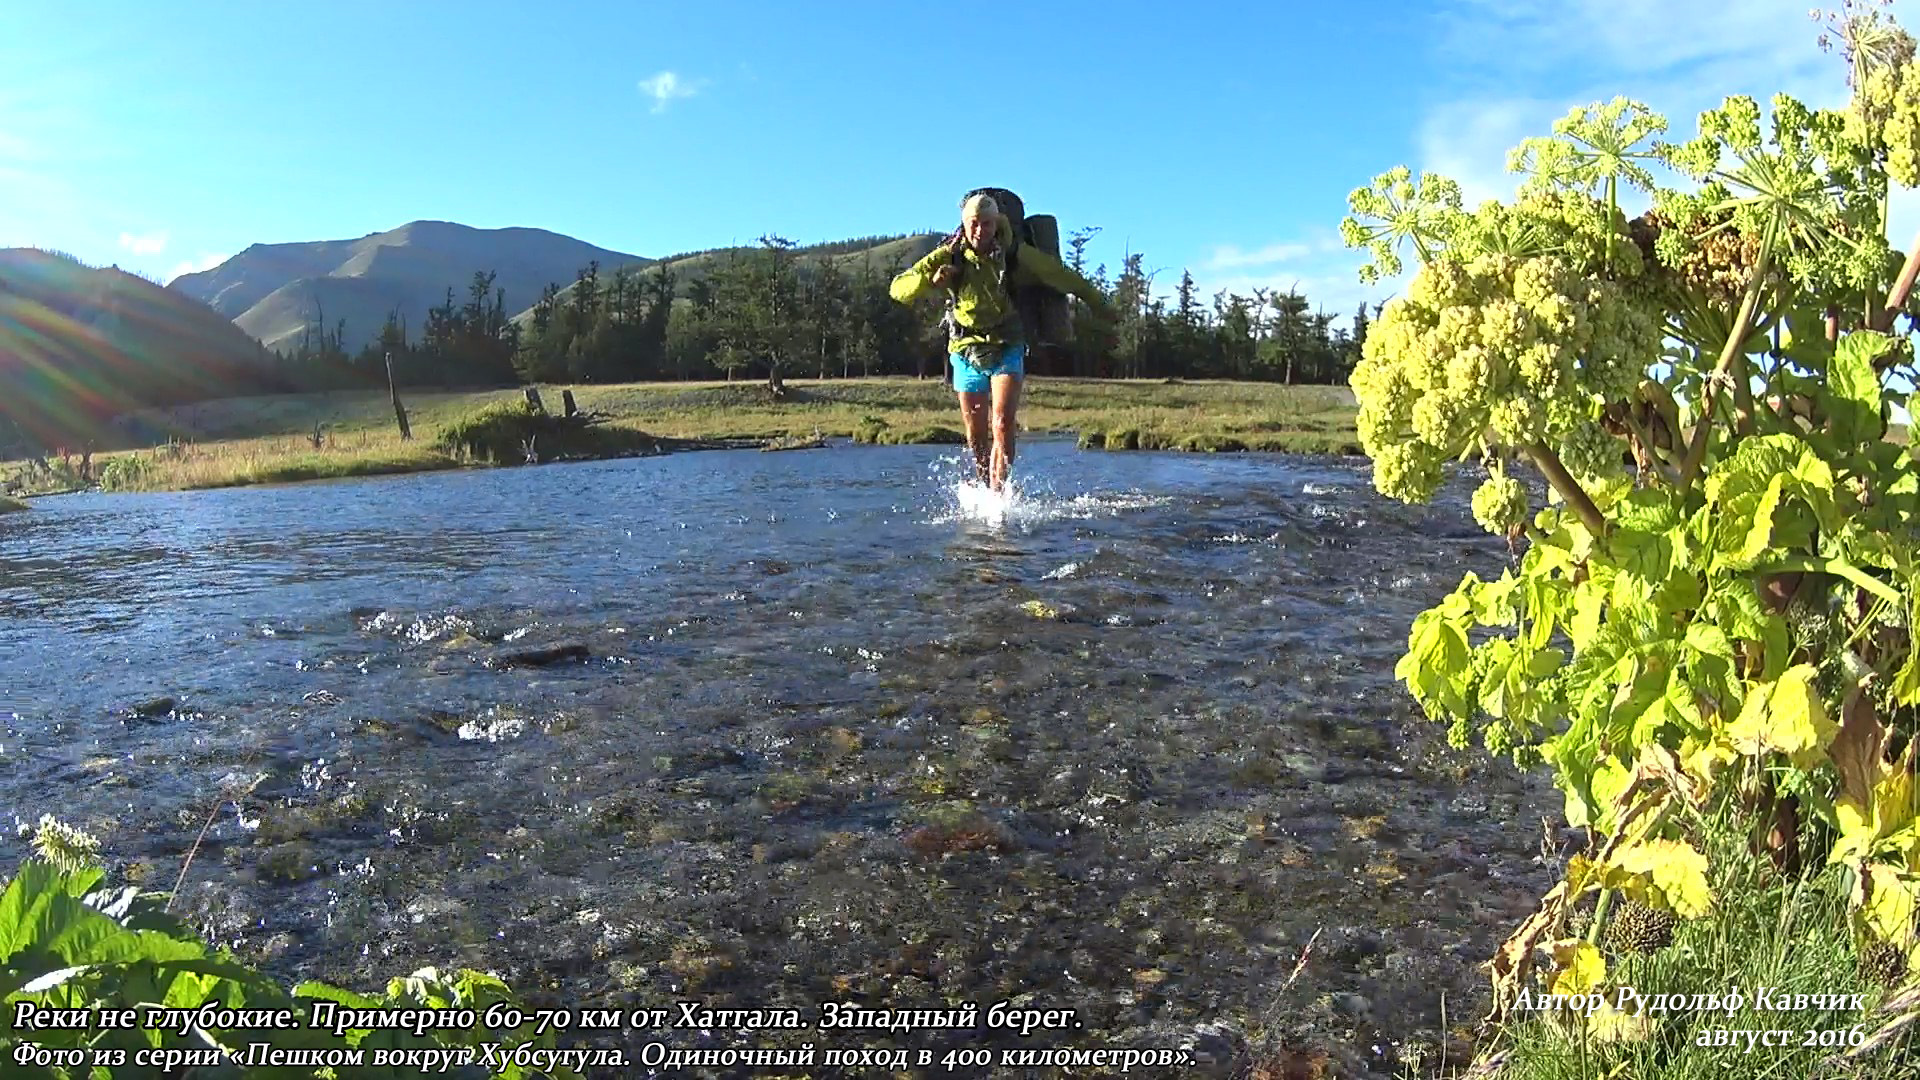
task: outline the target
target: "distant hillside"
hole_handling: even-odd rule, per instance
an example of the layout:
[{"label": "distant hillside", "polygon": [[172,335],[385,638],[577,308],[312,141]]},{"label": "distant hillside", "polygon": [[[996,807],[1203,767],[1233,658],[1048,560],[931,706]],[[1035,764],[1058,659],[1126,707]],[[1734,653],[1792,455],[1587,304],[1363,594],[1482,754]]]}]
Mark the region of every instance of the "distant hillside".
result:
[{"label": "distant hillside", "polygon": [[[857,275],[865,265],[880,273],[893,273],[895,267],[904,268],[927,254],[949,234],[928,232],[894,237],[876,237],[830,242],[794,248],[792,254],[803,274],[830,257],[834,258],[843,274]],[[705,277],[731,253],[747,254],[758,249],[758,245],[743,245],[679,254],[635,267],[650,272],[659,264],[664,264],[674,275],[677,296],[685,297],[688,285]],[[575,276],[570,274],[564,279],[556,279],[563,287],[559,294],[563,300],[572,294]],[[514,321],[524,324],[531,319],[533,306],[530,302],[514,316]],[[602,263],[598,271],[603,282],[619,266]]]},{"label": "distant hillside", "polygon": [[560,234],[533,228],[480,229],[442,221],[419,221],[354,240],[254,245],[211,270],[181,276],[167,286],[208,305],[272,349],[293,352],[309,329],[332,331],[345,319],[345,346],[350,353],[376,337],[391,312],[397,312],[415,338],[428,310],[443,303],[450,287],[458,303],[464,303],[475,271],[495,272],[494,289],[504,289],[509,312],[531,307],[548,282],[573,282],[577,270],[596,260],[604,267],[651,265],[652,259],[598,247]]},{"label": "distant hillside", "polygon": [[48,448],[84,448],[111,416],[136,408],[268,391],[277,388],[273,356],[241,329],[202,303],[119,269],[89,267],[65,255],[33,249],[0,249],[0,458],[27,442]]}]

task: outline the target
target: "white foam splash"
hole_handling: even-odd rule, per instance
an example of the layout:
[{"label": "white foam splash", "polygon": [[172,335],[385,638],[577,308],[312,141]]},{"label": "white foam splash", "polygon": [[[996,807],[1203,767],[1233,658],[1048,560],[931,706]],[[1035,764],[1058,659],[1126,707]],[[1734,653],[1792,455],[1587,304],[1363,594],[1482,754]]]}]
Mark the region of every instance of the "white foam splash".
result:
[{"label": "white foam splash", "polygon": [[490,708],[482,715],[461,725],[457,732],[458,738],[469,741],[482,740],[495,743],[519,737],[525,732],[526,724],[523,718],[515,714],[499,715],[496,709]]},{"label": "white foam splash", "polygon": [[962,521],[978,522],[996,528],[1012,524],[1030,524],[1070,518],[1085,519],[1165,505],[1171,498],[1150,496],[1135,492],[1104,494],[1085,494],[1069,497],[1058,496],[1042,484],[1030,488],[1010,480],[1002,492],[995,492],[974,480],[966,479],[952,484],[948,489],[951,501],[944,513],[935,512],[935,523]]},{"label": "white foam splash", "polygon": [[1004,521],[1009,511],[1018,501],[1018,490],[1011,484],[999,492],[973,481],[966,481],[959,484],[955,492],[960,515],[996,524]]}]

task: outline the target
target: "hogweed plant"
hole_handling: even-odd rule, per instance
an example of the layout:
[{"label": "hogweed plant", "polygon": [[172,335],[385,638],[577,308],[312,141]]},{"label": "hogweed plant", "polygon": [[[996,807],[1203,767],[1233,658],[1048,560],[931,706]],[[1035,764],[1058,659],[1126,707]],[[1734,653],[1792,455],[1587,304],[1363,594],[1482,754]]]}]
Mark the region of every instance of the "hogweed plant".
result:
[{"label": "hogweed plant", "polygon": [[[1509,166],[1529,175],[1513,199],[1466,210],[1452,181],[1395,168],[1352,194],[1343,236],[1372,253],[1363,281],[1400,272],[1398,249],[1411,243],[1417,272],[1372,326],[1353,376],[1359,433],[1380,493],[1415,504],[1432,499],[1452,462],[1485,469],[1471,506],[1478,524],[1515,545],[1514,564],[1496,581],[1468,574],[1448,597],[1416,618],[1396,674],[1456,744],[1553,768],[1568,822],[1591,837],[1538,909],[1488,962],[1498,1020],[1524,991],[1577,992],[1608,984],[1600,941],[1613,909],[1679,922],[1712,917],[1717,902],[1707,832],[1730,820],[1752,836],[1734,849],[1789,882],[1837,868],[1859,952],[1919,961],[1920,823],[1915,777],[1920,698],[1920,592],[1915,586],[1920,471],[1906,445],[1889,438],[1890,408],[1905,405],[1914,374],[1910,300],[1920,249],[1905,259],[1885,241],[1889,190],[1920,186],[1920,76],[1912,38],[1889,20],[1848,10],[1838,21],[1853,95],[1836,111],[1735,96],[1700,116],[1694,138],[1668,142],[1665,118],[1626,98],[1577,110],[1513,151]],[[1547,501],[1536,506],[1516,471],[1528,463],[1546,479]],[[1652,208],[1629,220],[1620,207],[1623,186],[1645,193]],[[1583,931],[1569,918],[1595,901]]]}]

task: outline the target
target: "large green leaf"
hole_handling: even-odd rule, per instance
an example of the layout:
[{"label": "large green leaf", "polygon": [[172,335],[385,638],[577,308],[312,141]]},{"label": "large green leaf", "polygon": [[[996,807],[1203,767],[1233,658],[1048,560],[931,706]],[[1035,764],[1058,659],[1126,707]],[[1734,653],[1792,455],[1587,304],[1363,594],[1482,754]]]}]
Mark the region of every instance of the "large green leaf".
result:
[{"label": "large green leaf", "polygon": [[1740,713],[1727,730],[1735,749],[1748,756],[1776,752],[1788,755],[1799,767],[1808,768],[1822,755],[1839,730],[1830,717],[1814,683],[1818,671],[1811,665],[1797,664],[1768,686],[1756,687],[1746,698]]},{"label": "large green leaf", "polygon": [[1672,489],[1664,487],[1650,487],[1634,490],[1619,502],[1610,515],[1619,528],[1651,533],[1665,533],[1679,525],[1682,519],[1677,495]]},{"label": "large green leaf", "polygon": [[382,1003],[380,999],[318,981],[310,980],[297,985],[294,990],[294,995],[299,998],[329,1001],[339,1005],[355,1009],[364,1009],[380,1007]]},{"label": "large green leaf", "polygon": [[1844,443],[1862,443],[1879,439],[1884,433],[1882,421],[1882,389],[1875,363],[1898,345],[1896,339],[1875,331],[1859,330],[1847,334],[1839,343],[1830,366],[1824,405],[1833,422],[1835,435]]},{"label": "large green leaf", "polygon": [[1802,453],[1791,474],[1794,481],[1796,494],[1813,510],[1822,530],[1833,530],[1842,527],[1845,513],[1837,497],[1841,485],[1833,464],[1813,446],[1802,447]]},{"label": "large green leaf", "polygon": [[1718,626],[1709,622],[1695,622],[1688,627],[1685,640],[1688,646],[1705,655],[1723,658],[1730,663],[1735,659],[1732,645],[1725,632]]},{"label": "large green leaf", "polygon": [[1794,435],[1784,433],[1741,440],[1732,457],[1712,470],[1705,484],[1707,498],[1710,504],[1723,504],[1743,496],[1757,496],[1764,492],[1775,476],[1792,471],[1802,456],[1802,441]]},{"label": "large green leaf", "polygon": [[1570,592],[1569,588],[1561,579],[1525,578],[1527,620],[1522,643],[1529,651],[1536,651],[1545,647],[1551,639],[1557,625],[1564,617]]},{"label": "large green leaf", "polygon": [[1597,635],[1602,624],[1604,609],[1609,597],[1611,582],[1616,573],[1609,567],[1602,567],[1574,590],[1571,617],[1567,624],[1567,632],[1577,655],[1587,648]]},{"label": "large green leaf", "polygon": [[1650,532],[1623,528],[1614,535],[1611,550],[1618,561],[1619,575],[1614,584],[1614,599],[1616,603],[1634,602],[1651,604],[1658,590],[1666,583],[1674,568],[1674,543],[1666,532]]},{"label": "large green leaf", "polygon": [[1510,639],[1499,639],[1481,647],[1492,659],[1487,663],[1477,689],[1479,707],[1495,718],[1505,718],[1508,714],[1507,693],[1516,659]]},{"label": "large green leaf", "polygon": [[1920,588],[1909,592],[1907,618],[1909,630],[1908,656],[1892,680],[1891,693],[1894,701],[1901,705],[1920,704],[1920,632],[1914,632],[1920,625]]},{"label": "large green leaf", "polygon": [[1416,618],[1409,636],[1408,650],[1396,665],[1395,676],[1404,681],[1425,707],[1455,713],[1462,711],[1464,694],[1470,677],[1470,649],[1465,630],[1450,612],[1460,612],[1467,602],[1457,591],[1445,604],[1423,612]]},{"label": "large green leaf", "polygon": [[1519,601],[1522,594],[1520,580],[1509,571],[1494,581],[1478,584],[1472,591],[1472,616],[1481,626],[1514,626],[1519,616]]},{"label": "large green leaf", "polygon": [[1780,343],[1782,354],[1803,368],[1813,371],[1825,370],[1835,347],[1826,337],[1826,319],[1824,311],[1811,307],[1800,307],[1788,312],[1782,320]]},{"label": "large green leaf", "polygon": [[1715,620],[1733,639],[1749,641],[1760,645],[1763,651],[1763,669],[1759,677],[1770,682],[1786,669],[1789,635],[1785,621],[1781,616],[1766,611],[1749,578],[1739,577],[1722,583],[1710,594],[1709,602],[1715,612]]},{"label": "large green leaf", "polygon": [[[60,961],[62,967],[112,961],[110,954],[120,939],[133,936],[108,917],[88,906],[72,890],[77,879],[36,858],[25,860],[0,898],[0,962],[18,966],[17,958],[24,955]],[[54,968],[29,973],[36,976]]]},{"label": "large green leaf", "polygon": [[1671,672],[1662,705],[1666,715],[1666,721],[1676,726],[1687,736],[1697,736],[1702,734],[1701,714],[1696,699],[1693,679],[1694,673],[1675,667]]}]

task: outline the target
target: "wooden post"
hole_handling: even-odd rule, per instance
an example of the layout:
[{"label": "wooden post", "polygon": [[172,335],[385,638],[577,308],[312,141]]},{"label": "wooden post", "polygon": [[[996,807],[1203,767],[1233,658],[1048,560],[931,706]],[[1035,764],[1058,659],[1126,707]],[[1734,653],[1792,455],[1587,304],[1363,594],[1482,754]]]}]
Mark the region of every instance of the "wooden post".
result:
[{"label": "wooden post", "polygon": [[577,415],[578,411],[573,393],[570,389],[565,389],[563,393],[564,416],[569,419]]},{"label": "wooden post", "polygon": [[408,419],[397,390],[390,350],[385,355],[385,362],[391,397],[400,433],[403,441],[409,441],[411,437]]},{"label": "wooden post", "polygon": [[544,415],[545,409],[538,388],[533,386],[524,387],[525,400],[538,412]]}]

